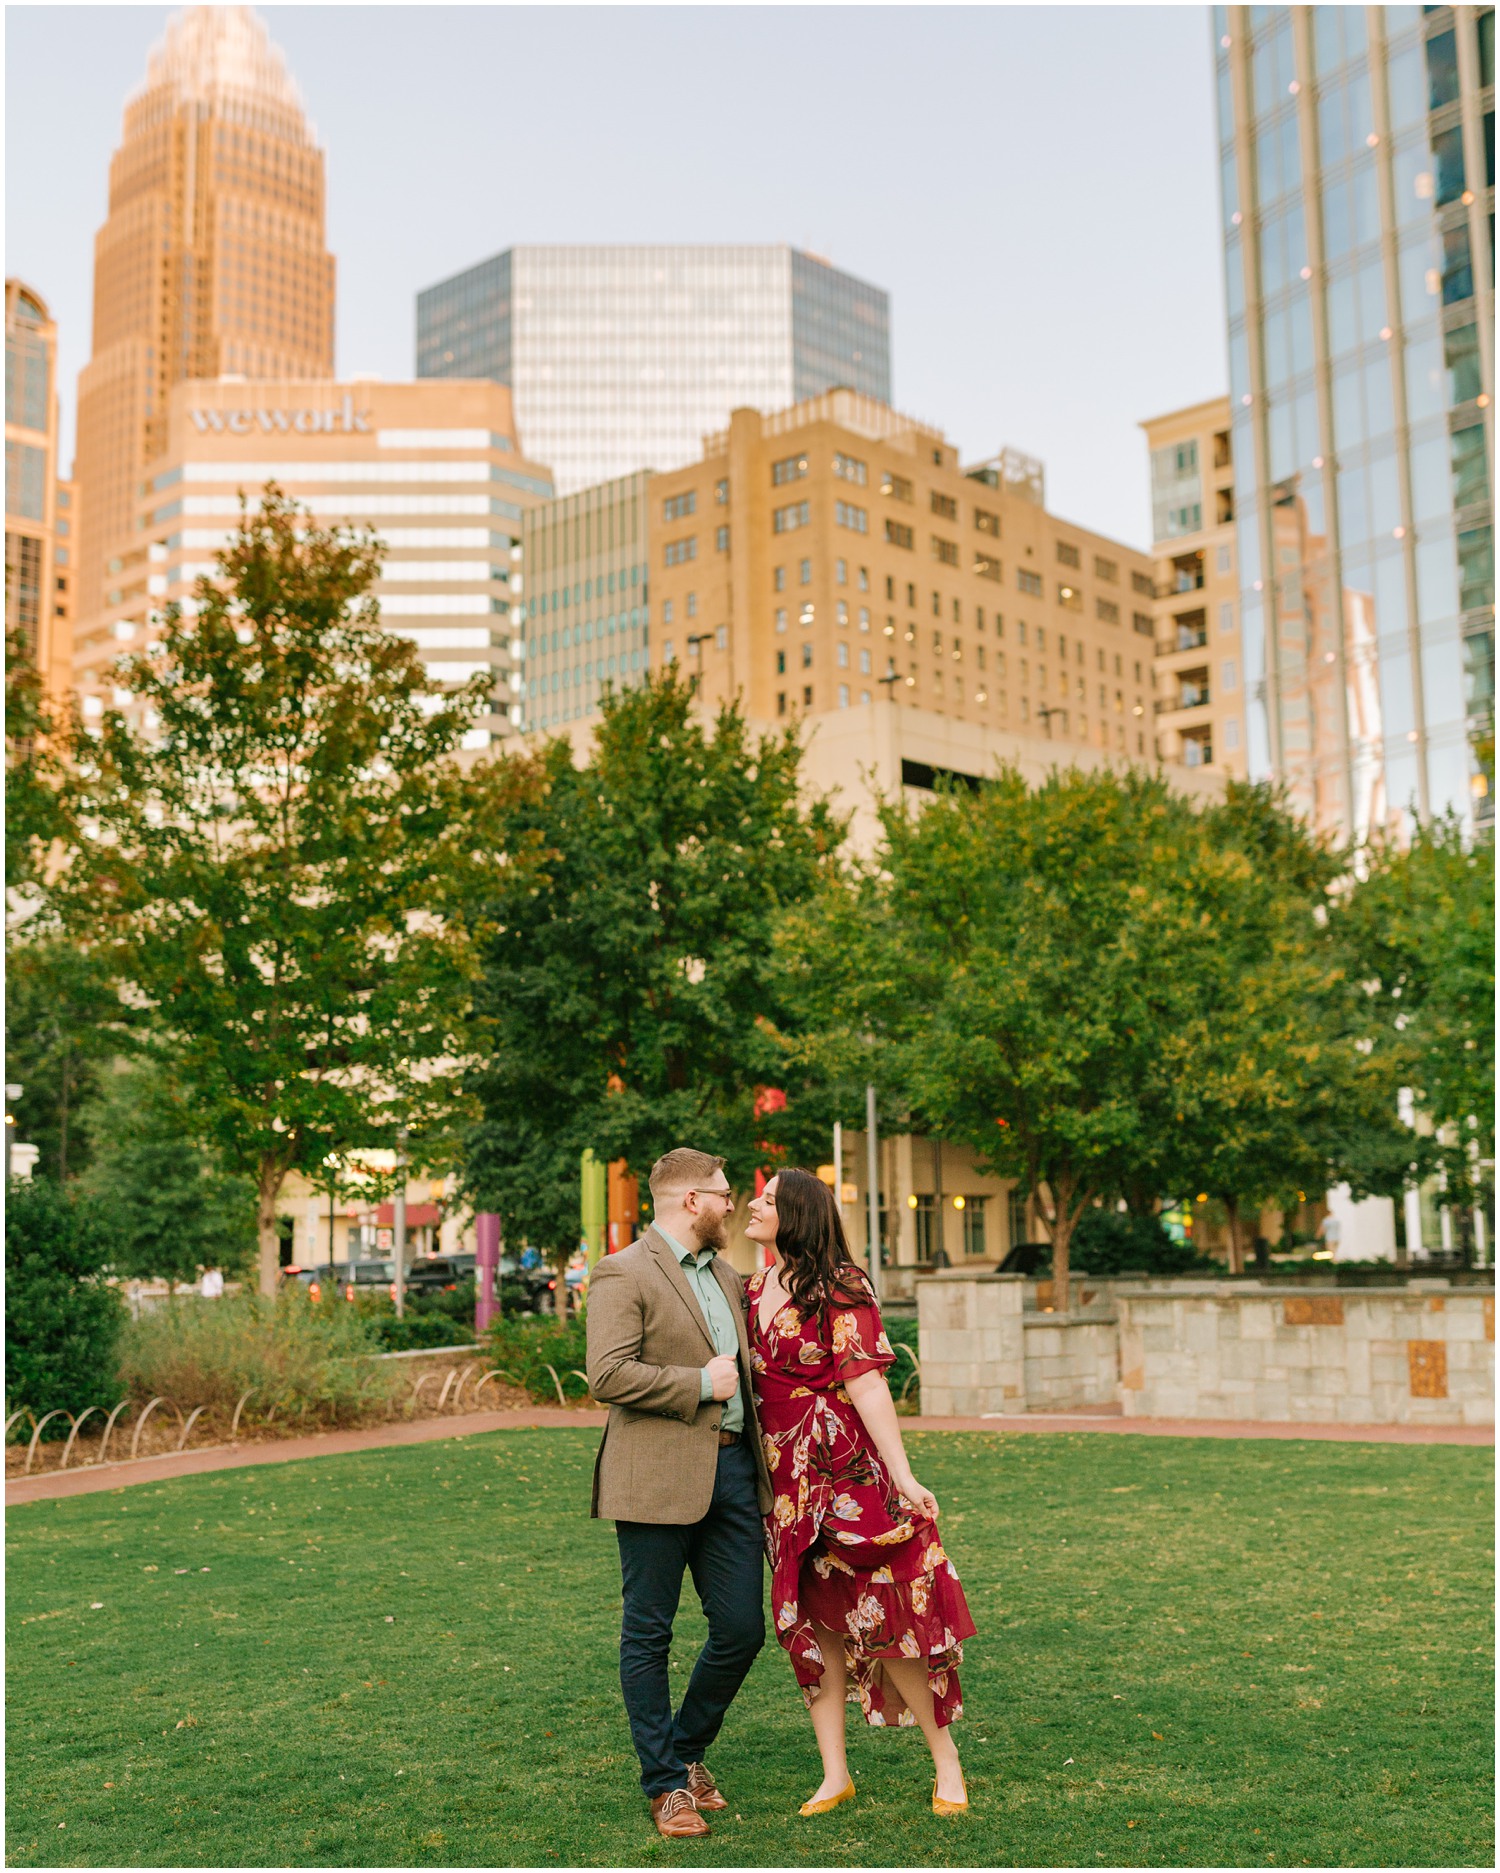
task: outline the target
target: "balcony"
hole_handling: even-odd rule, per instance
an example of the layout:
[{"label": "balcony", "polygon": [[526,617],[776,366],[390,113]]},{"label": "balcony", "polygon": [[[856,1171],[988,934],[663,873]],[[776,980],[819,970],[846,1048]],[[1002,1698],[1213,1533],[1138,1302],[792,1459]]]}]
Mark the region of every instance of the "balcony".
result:
[{"label": "balcony", "polygon": [[1212,700],[1209,682],[1205,678],[1196,682],[1181,681],[1176,695],[1157,699],[1154,711],[1161,716],[1208,706]]},{"label": "balcony", "polygon": [[1202,610],[1183,614],[1174,620],[1168,620],[1169,632],[1157,641],[1157,655],[1166,656],[1205,647],[1208,641],[1206,614]]},{"label": "balcony", "polygon": [[1156,594],[1157,598],[1169,598],[1202,590],[1206,581],[1205,555],[1200,551],[1179,556],[1172,561],[1168,580],[1157,588]]}]

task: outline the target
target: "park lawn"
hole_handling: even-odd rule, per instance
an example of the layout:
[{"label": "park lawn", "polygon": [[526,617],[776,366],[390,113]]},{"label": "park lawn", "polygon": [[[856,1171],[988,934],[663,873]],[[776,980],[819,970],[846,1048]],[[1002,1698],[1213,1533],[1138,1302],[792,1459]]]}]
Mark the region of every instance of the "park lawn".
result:
[{"label": "park lawn", "polygon": [[[773,1640],[756,1665],[710,1760],[732,1804],[707,1843],[667,1845],[650,1828],[617,1688],[618,1584],[612,1527],[587,1520],[594,1431],[509,1431],[440,1444],[254,1468],[25,1506],[8,1512],[7,1853],[11,1865],[1492,1865],[1492,1452],[1481,1448],[1081,1435],[911,1434],[913,1466],[944,1503],[943,1528],[979,1627],[962,1670],[967,1716],[958,1729],[974,1810],[966,1823],[935,1820],[919,1735],[849,1723],[858,1803],[812,1822],[794,1811],[819,1778],[812,1736],[784,1656]],[[689,1583],[673,1658],[684,1680],[703,1630]]]}]

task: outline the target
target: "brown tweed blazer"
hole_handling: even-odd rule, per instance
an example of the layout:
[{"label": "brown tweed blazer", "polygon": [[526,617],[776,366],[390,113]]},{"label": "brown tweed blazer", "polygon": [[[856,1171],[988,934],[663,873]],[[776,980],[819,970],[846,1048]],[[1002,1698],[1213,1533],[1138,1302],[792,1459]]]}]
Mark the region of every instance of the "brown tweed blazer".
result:
[{"label": "brown tweed blazer", "polygon": [[[705,1517],[712,1497],[719,1454],[717,1431],[722,1409],[717,1401],[700,1402],[702,1368],[716,1352],[701,1306],[670,1245],[653,1225],[640,1240],[594,1264],[586,1309],[587,1375],[593,1397],[611,1408],[596,1462],[592,1508],[593,1517],[666,1524],[692,1524]],[[720,1253],[710,1264],[736,1318],[745,1434],[755,1457],[762,1512],[770,1511],[772,1496],[753,1399],[742,1279]]]}]

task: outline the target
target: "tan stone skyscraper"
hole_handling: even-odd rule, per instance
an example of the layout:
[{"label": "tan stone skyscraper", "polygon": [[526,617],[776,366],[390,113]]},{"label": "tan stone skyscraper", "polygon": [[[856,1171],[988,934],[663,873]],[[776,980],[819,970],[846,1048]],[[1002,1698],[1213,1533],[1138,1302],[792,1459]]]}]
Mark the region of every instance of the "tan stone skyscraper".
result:
[{"label": "tan stone skyscraper", "polygon": [[251,8],[201,5],[175,16],[150,59],[145,84],[127,101],[122,142],[111,163],[108,218],[96,237],[92,357],[80,376],[76,473],[83,497],[77,595],[82,618],[109,602],[111,561],[132,534],[142,473],[165,443],[167,392],[176,381],[238,373],[250,378],[330,378],[333,370],[334,262],[324,243],[325,161],[282,58]]}]

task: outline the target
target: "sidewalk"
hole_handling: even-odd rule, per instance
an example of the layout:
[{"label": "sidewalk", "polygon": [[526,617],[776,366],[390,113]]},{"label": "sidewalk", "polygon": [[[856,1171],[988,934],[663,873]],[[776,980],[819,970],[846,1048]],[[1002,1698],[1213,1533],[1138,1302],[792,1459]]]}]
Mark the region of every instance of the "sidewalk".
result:
[{"label": "sidewalk", "polygon": [[[218,1471],[403,1446],[505,1430],[545,1428],[601,1429],[608,1415],[600,1409],[537,1408],[528,1410],[495,1410],[268,1442],[212,1446],[186,1452],[9,1480],[6,1485],[6,1507]],[[1115,1412],[962,1418],[903,1418],[903,1430],[1023,1433],[1105,1433],[1156,1436],[1494,1446],[1494,1427],[1314,1424],[1124,1418]]]}]

